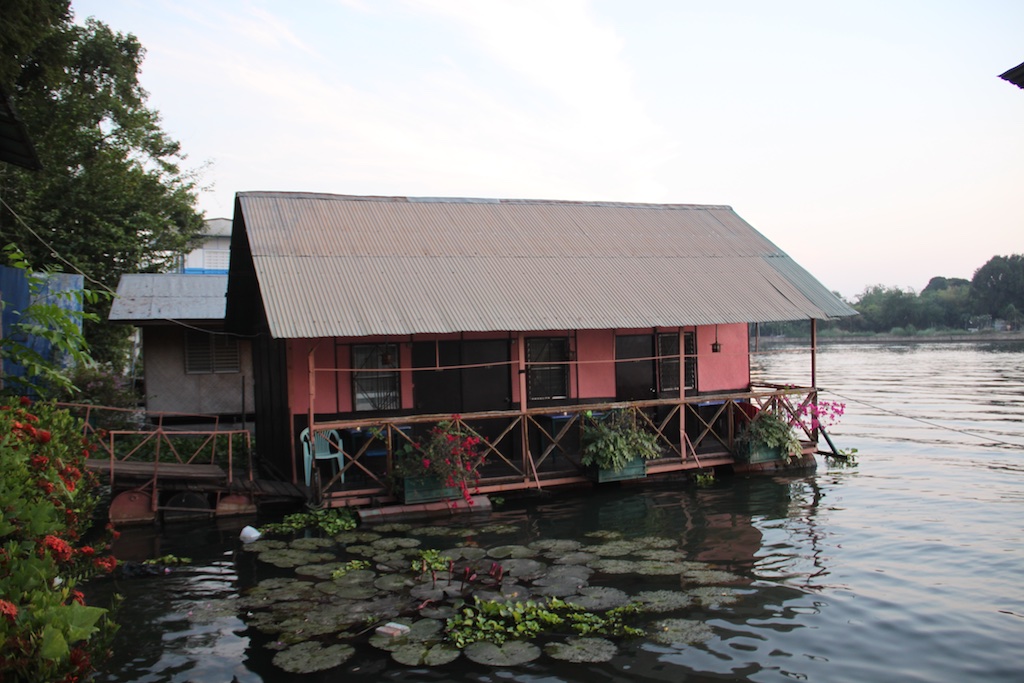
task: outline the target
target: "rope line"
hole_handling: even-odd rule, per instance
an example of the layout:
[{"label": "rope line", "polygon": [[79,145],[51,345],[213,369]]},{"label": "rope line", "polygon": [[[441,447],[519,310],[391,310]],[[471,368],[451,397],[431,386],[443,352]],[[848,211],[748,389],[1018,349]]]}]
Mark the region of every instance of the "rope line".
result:
[{"label": "rope line", "polygon": [[990,442],[990,443],[1018,448],[1024,448],[1024,444],[1011,442],[972,431],[938,423],[922,418],[905,414],[861,400],[846,396],[831,389],[819,389],[819,393],[826,392],[834,395],[846,401],[860,404],[889,415],[918,422],[928,426],[958,433]]}]

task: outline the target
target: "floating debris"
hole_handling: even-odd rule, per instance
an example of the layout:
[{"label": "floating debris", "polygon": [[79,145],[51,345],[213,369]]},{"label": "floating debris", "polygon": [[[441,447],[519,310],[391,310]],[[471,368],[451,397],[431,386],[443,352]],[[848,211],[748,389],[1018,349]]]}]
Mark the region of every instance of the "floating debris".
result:
[{"label": "floating debris", "polygon": [[544,651],[553,658],[574,663],[595,663],[606,662],[612,659],[617,652],[617,646],[610,641],[602,638],[581,637],[568,639],[565,643],[550,643],[544,647]]}]

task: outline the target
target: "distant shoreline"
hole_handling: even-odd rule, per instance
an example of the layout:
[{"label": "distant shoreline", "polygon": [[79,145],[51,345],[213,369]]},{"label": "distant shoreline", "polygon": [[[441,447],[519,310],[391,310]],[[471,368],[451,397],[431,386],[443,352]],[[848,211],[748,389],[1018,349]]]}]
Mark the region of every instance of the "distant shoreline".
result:
[{"label": "distant shoreline", "polygon": [[[1011,332],[981,332],[956,334],[940,333],[897,336],[885,334],[867,335],[851,335],[831,336],[819,335],[817,341],[819,346],[834,344],[888,344],[899,343],[916,344],[939,343],[983,343],[1024,342],[1024,331],[1015,331]],[[768,337],[762,336],[759,341],[761,345],[770,344],[774,345],[799,343],[809,344],[810,336],[795,337],[777,336]],[[751,337],[751,349],[755,338]]]}]

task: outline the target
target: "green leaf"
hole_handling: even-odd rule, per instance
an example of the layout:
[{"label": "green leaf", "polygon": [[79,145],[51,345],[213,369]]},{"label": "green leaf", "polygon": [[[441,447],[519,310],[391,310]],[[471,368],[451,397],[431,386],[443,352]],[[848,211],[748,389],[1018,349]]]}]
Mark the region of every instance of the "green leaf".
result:
[{"label": "green leaf", "polygon": [[51,624],[49,624],[44,628],[40,650],[40,656],[44,659],[54,661],[60,660],[69,655],[69,648],[68,643],[61,631]]}]

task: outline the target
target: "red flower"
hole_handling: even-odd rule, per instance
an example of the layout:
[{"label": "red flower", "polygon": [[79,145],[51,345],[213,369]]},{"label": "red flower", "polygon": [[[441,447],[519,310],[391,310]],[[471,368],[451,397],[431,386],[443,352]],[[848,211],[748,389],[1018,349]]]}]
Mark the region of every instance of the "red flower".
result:
[{"label": "red flower", "polygon": [[81,591],[77,590],[71,590],[71,598],[72,602],[82,605],[85,605],[84,595]]},{"label": "red flower", "polygon": [[6,600],[0,599],[0,616],[6,618],[9,622],[13,623],[17,617],[18,609],[16,605]]},{"label": "red flower", "polygon": [[26,407],[31,405],[32,403],[31,399],[27,396],[21,396],[19,400],[21,405]]},{"label": "red flower", "polygon": [[113,572],[117,565],[117,560],[111,556],[94,558],[94,566],[108,573]]},{"label": "red flower", "polygon": [[49,549],[52,555],[59,561],[66,562],[70,560],[72,555],[72,548],[67,542],[60,538],[52,535],[47,535],[44,539],[44,546]]},{"label": "red flower", "polygon": [[47,430],[37,430],[36,434],[36,438],[39,444],[44,444],[48,443],[51,439],[51,432]]},{"label": "red flower", "polygon": [[91,546],[85,545],[87,546],[83,546],[78,550],[79,554],[85,557],[92,557],[95,553],[95,549]]},{"label": "red flower", "polygon": [[31,466],[36,469],[43,469],[49,465],[49,458],[45,456],[41,455],[33,455],[30,460]]},{"label": "red flower", "polygon": [[51,481],[46,480],[42,479],[38,481],[38,485],[46,494],[50,494],[54,491],[54,486]]}]

